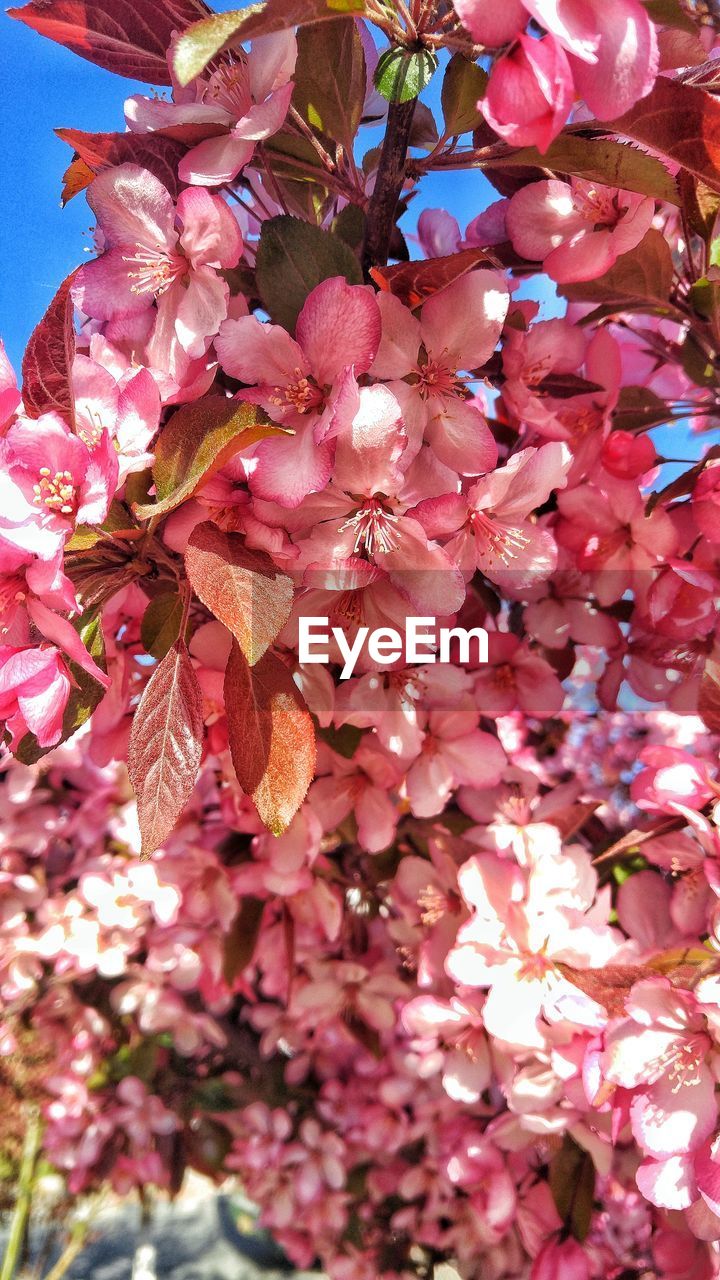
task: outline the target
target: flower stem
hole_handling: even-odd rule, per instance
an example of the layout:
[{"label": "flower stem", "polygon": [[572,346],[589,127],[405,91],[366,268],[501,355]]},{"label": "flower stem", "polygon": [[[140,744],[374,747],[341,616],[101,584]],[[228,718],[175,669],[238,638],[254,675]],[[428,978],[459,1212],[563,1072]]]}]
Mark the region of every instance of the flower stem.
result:
[{"label": "flower stem", "polygon": [[0,1272],[0,1280],[11,1280],[16,1272],[22,1256],[30,1213],[37,1160],[40,1148],[41,1136],[41,1124],[39,1112],[34,1108],[29,1113],[20,1166],[17,1197],[10,1225],[9,1237]]}]

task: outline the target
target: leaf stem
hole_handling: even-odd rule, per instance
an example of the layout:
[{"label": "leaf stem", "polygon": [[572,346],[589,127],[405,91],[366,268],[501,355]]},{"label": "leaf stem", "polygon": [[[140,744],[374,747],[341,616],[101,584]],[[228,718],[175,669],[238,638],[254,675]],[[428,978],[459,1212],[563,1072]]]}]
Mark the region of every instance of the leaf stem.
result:
[{"label": "leaf stem", "polygon": [[406,174],[406,161],[411,128],[417,99],[402,103],[391,103],[388,110],[387,127],[384,139],[374,189],[367,209],[367,227],[362,258],[365,274],[373,266],[384,266],[387,262],[397,206]]},{"label": "leaf stem", "polygon": [[20,1166],[17,1197],[13,1212],[7,1246],[0,1271],[0,1280],[11,1280],[16,1273],[23,1251],[30,1214],[36,1167],[41,1141],[41,1123],[39,1111],[34,1107],[28,1114],[28,1119]]}]

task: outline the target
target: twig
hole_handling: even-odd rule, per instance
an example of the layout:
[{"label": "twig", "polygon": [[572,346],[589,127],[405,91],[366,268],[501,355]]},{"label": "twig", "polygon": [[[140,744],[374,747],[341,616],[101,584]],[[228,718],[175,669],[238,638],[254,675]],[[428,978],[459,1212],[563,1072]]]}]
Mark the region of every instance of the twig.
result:
[{"label": "twig", "polygon": [[417,99],[402,103],[391,103],[388,112],[387,128],[382,148],[375,185],[368,207],[366,236],[363,248],[363,267],[367,275],[371,266],[384,266],[387,262],[397,206],[406,174],[406,160],[412,123]]}]

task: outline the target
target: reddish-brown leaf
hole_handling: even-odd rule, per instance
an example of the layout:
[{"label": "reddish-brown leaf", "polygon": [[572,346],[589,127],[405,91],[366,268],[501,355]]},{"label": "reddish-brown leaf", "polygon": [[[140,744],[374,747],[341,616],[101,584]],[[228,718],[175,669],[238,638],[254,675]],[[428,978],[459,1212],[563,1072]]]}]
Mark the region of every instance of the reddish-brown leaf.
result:
[{"label": "reddish-brown leaf", "polygon": [[180,31],[207,15],[208,10],[202,0],[32,0],[27,5],[7,11],[10,16],[20,20],[40,34],[63,45],[90,62],[123,76],[156,84],[168,85],[172,83],[166,56],[173,32]]},{"label": "reddish-brown leaf", "polygon": [[76,272],[72,272],[60,286],[45,314],[31,335],[22,362],[23,400],[28,417],[35,418],[52,409],[72,420],[74,411],[70,379],[71,367],[75,352],[75,338],[73,324],[74,311],[70,291]]},{"label": "reddish-brown leaf", "polygon": [[314,774],[316,753],[313,724],[288,669],[277,655],[269,650],[253,668],[248,664],[237,642],[233,641],[225,679],[224,690],[230,750],[236,774],[243,790],[252,796],[262,822],[275,835],[280,835],[287,827],[302,803]]},{"label": "reddish-brown leaf", "polygon": [[186,570],[193,589],[204,605],[232,632],[250,665],[257,663],[275,639],[289,617],[293,599],[293,581],[278,571],[270,557],[262,552],[248,549],[239,533],[226,533],[209,520],[195,527],[190,536],[185,553]]},{"label": "reddish-brown leaf", "polygon": [[711,189],[720,191],[720,101],[700,88],[661,76],[650,93],[639,101],[623,116],[612,124],[612,131],[651,147],[656,152],[661,153],[701,179]]},{"label": "reddish-brown leaf", "polygon": [[391,266],[371,268],[370,274],[380,289],[395,294],[409,307],[414,308],[427,298],[445,288],[455,280],[481,264],[492,261],[491,255],[480,248],[469,248],[449,256],[409,262]]},{"label": "reddish-brown leaf", "polygon": [[701,681],[698,699],[698,713],[708,728],[715,733],[720,732],[720,663],[717,653],[707,659]]},{"label": "reddish-brown leaf", "polygon": [[186,151],[185,145],[160,133],[91,133],[80,130],[59,128],[55,130],[58,137],[72,147],[81,161],[91,171],[90,178],[105,169],[128,162],[137,164],[153,173],[167,188],[173,198],[177,197],[179,190],[177,171],[179,163]]},{"label": "reddish-brown leaf", "polygon": [[559,964],[560,971],[567,980],[595,1001],[604,1007],[610,1016],[621,1016],[625,1011],[625,1000],[633,984],[648,976],[647,969],[637,965],[607,965],[601,969],[580,970],[565,964]]},{"label": "reddish-brown leaf", "polygon": [[162,844],[172,830],[193,790],[201,760],[203,739],[203,708],[201,691],[184,642],[179,638],[156,669],[144,692],[134,716],[129,745],[128,770],[137,801],[139,822],[142,839],[142,856],[147,857]]},{"label": "reddish-brown leaf", "polygon": [[622,837],[609,848],[593,859],[594,864],[604,863],[629,851],[634,852],[650,840],[657,837],[682,828],[686,825],[685,819],[681,816],[664,819],[654,826],[645,830],[633,829]]}]

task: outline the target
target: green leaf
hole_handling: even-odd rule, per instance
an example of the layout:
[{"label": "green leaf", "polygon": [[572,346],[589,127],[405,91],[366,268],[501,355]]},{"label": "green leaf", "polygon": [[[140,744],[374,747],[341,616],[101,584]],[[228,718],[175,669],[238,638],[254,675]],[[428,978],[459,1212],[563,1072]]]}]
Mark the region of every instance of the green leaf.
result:
[{"label": "green leaf", "polygon": [[[69,672],[74,683],[64,712],[60,743],[67,741],[88,719],[105,694],[105,689],[89,673],[72,661],[66,659]],[[100,618],[98,614],[80,616],[71,620],[85,647],[101,669],[106,671],[105,650]],[[55,747],[40,747],[34,734],[28,733],[21,740],[15,754],[23,764],[34,764]]]},{"label": "green leaf", "polygon": [[289,433],[272,422],[257,406],[216,396],[185,405],[172,416],[161,432],[154,446],[155,458],[153,474],[156,490],[156,502],[135,506],[135,513],[141,520],[167,514],[192,496],[198,485],[219,469],[238,451],[270,436]]},{"label": "green leaf", "polygon": [[630,385],[621,388],[616,406],[612,415],[614,429],[632,432],[648,428],[667,422],[670,415],[666,402],[651,390],[643,386]]},{"label": "green leaf", "polygon": [[263,222],[256,262],[256,280],[262,301],[272,320],[293,333],[297,318],[309,293],[325,279],[341,275],[351,284],[362,284],[362,274],[358,260],[346,243],[337,235],[286,215]]},{"label": "green leaf", "polygon": [[74,530],[72,535],[65,545],[66,551],[76,551],[90,549],[103,539],[104,535],[115,533],[133,528],[135,523],[131,515],[122,503],[114,499],[111,504],[107,517],[101,526],[77,525]]},{"label": "green leaf", "polygon": [[178,591],[169,591],[156,596],[147,607],[141,623],[141,640],[146,651],[158,660],[163,659],[179,636],[183,611],[183,604]]},{"label": "green leaf", "polygon": [[454,54],[447,65],[441,91],[441,102],[447,135],[459,135],[476,128],[482,119],[477,102],[484,97],[488,79],[487,72],[475,62],[471,62],[461,54]]},{"label": "green leaf", "polygon": [[363,242],[366,229],[366,217],[364,211],[357,205],[347,204],[340,212],[334,220],[332,230],[347,244],[354,250],[359,250]]},{"label": "green leaf", "polygon": [[317,736],[324,741],[337,753],[347,759],[352,759],[363,735],[363,731],[359,728],[348,723],[338,728],[331,725],[317,730]]},{"label": "green leaf", "polygon": [[644,6],[651,20],[659,25],[671,27],[693,34],[697,34],[697,27],[683,5],[680,0],[643,0]]},{"label": "green leaf", "polygon": [[676,183],[660,160],[630,145],[608,140],[589,139],[578,135],[562,134],[555,140],[544,154],[529,146],[488,160],[485,166],[497,169],[535,167],[558,174],[568,175],[656,198],[678,206],[680,201]]},{"label": "green leaf", "polygon": [[389,102],[398,103],[407,102],[417,97],[429,83],[438,66],[437,57],[430,51],[425,49],[413,52],[395,47],[386,50],[380,57],[376,68],[374,81],[377,89]]},{"label": "green leaf", "polygon": [[252,960],[260,929],[265,902],[252,897],[248,897],[242,900],[239,910],[224,940],[223,953],[223,977],[230,987]]},{"label": "green leaf", "polygon": [[619,309],[637,302],[647,302],[666,307],[673,281],[673,265],[669,246],[661,232],[651,228],[637,247],[631,252],[620,256],[613,267],[602,276],[595,280],[559,286],[561,295],[571,301],[588,300],[600,303],[617,303]]},{"label": "green leaf", "polygon": [[595,1170],[591,1156],[566,1133],[562,1146],[550,1163],[549,1184],[558,1212],[564,1223],[578,1241],[582,1242],[587,1236],[592,1215],[595,1180]]},{"label": "green leaf", "polygon": [[173,56],[174,72],[181,85],[186,86],[201,73],[212,59],[223,50],[260,36],[286,30],[295,26],[343,16],[352,17],[365,13],[365,0],[268,0],[267,4],[251,4],[245,8],[211,16],[195,23],[185,30],[176,44]]},{"label": "green leaf", "polygon": [[315,23],[301,29],[297,35],[298,56],[294,74],[293,104],[309,125],[341,144],[350,152],[361,120],[366,90],[366,66],[362,43],[357,24],[338,18],[329,22]]}]

